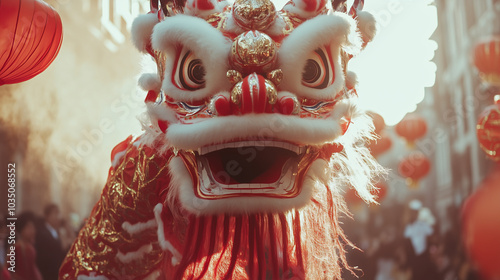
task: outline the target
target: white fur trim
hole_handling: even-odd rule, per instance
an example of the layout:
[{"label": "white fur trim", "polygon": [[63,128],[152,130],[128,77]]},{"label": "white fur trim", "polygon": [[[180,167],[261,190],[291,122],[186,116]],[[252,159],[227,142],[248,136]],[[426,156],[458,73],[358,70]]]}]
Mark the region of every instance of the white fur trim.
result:
[{"label": "white fur trim", "polygon": [[231,33],[235,34],[239,34],[245,32],[245,30],[237,24],[231,12],[230,14],[229,12],[228,17],[225,23],[225,27],[224,30]]},{"label": "white fur trim", "polygon": [[[344,86],[344,80],[342,68],[339,61],[340,47],[353,46],[360,47],[361,41],[355,30],[356,25],[353,19],[348,16],[337,13],[330,15],[322,15],[307,21],[300,25],[284,40],[279,52],[279,60],[283,74],[283,80],[280,86],[283,90],[291,91],[301,97],[316,99],[322,99],[333,98]],[[316,89],[307,87],[302,84],[302,73],[307,60],[314,50],[324,46],[330,46],[333,61],[335,76],[335,80],[333,84],[324,89]]]},{"label": "white fur trim", "polygon": [[121,262],[125,264],[129,263],[132,261],[143,258],[144,255],[152,251],[154,249],[153,248],[151,244],[146,244],[148,245],[141,246],[138,250],[133,252],[129,252],[125,254],[118,250],[118,252],[116,256],[120,262]]},{"label": "white fur trim", "polygon": [[[226,76],[228,68],[228,55],[231,47],[231,43],[222,33],[200,18],[182,15],[177,15],[166,19],[162,22],[156,25],[153,31],[152,40],[154,49],[160,50],[166,53],[167,57],[165,76],[162,87],[163,91],[169,96],[178,101],[184,101],[188,102],[203,99],[209,97],[217,92],[230,90],[231,86]],[[205,79],[206,83],[204,88],[193,91],[187,91],[178,89],[171,81],[172,72],[175,72],[174,65],[177,45],[180,45],[191,50],[199,59],[201,59],[206,71]]]},{"label": "white fur trim", "polygon": [[278,12],[274,22],[266,31],[267,34],[271,36],[278,36],[283,34],[283,31],[287,24],[285,20],[281,14],[279,13]]},{"label": "white fur trim", "polygon": [[91,276],[82,275],[78,275],[77,278],[77,280],[110,280],[106,277],[101,275],[97,276],[92,275],[96,273],[91,273]]},{"label": "white fur trim", "polygon": [[163,205],[160,203],[155,206],[154,210],[156,221],[158,225],[158,238],[160,245],[163,250],[167,250],[171,252],[174,258],[178,260],[182,259],[182,256],[169,241],[165,239],[164,230],[164,226],[163,221],[161,217],[161,214],[163,209]]},{"label": "white fur trim", "polygon": [[150,40],[153,28],[158,22],[157,15],[153,13],[149,14],[140,15],[133,21],[131,29],[132,41],[136,48],[142,52],[146,52],[146,47]]},{"label": "white fur trim", "polygon": [[348,88],[356,88],[358,84],[358,79],[356,73],[351,71],[347,71],[346,77],[346,81],[345,81],[347,89]]},{"label": "white fur trim", "polygon": [[186,167],[183,162],[179,157],[175,157],[170,162],[169,166],[172,176],[172,180],[171,184],[172,190],[172,195],[178,195],[179,200],[184,209],[196,215],[204,215],[226,213],[238,214],[264,212],[285,212],[294,209],[299,209],[309,203],[313,193],[315,185],[318,180],[317,176],[321,176],[328,164],[323,160],[317,160],[313,162],[303,182],[301,193],[297,197],[285,199],[281,198],[257,197],[241,197],[227,198],[215,200],[206,200],[198,198],[194,194],[193,182]]},{"label": "white fur trim", "polygon": [[370,13],[365,11],[358,11],[357,14],[358,28],[363,38],[366,42],[368,42],[372,41],[375,36],[377,31],[376,26],[376,20],[374,16]]},{"label": "white fur trim", "polygon": [[122,228],[130,234],[132,235],[153,227],[157,226],[156,221],[155,219],[152,219],[146,222],[139,222],[133,225],[128,222],[124,222],[122,225]]},{"label": "white fur trim", "polygon": [[138,81],[139,86],[145,91],[153,90],[157,92],[161,91],[161,82],[157,73],[146,73],[142,74]]},{"label": "white fur trim", "polygon": [[252,137],[256,137],[260,139],[279,139],[300,144],[318,145],[333,141],[343,133],[339,124],[341,118],[349,112],[351,105],[347,103],[338,103],[335,108],[333,115],[325,119],[307,119],[296,116],[289,116],[278,114],[252,114],[241,116],[228,116],[212,118],[193,124],[171,124],[166,134],[168,142],[174,147],[182,149],[190,149],[195,150],[202,146],[209,145],[231,141],[237,139],[243,139]]},{"label": "white fur trim", "polygon": [[[159,104],[153,103],[149,103],[151,104],[146,104],[146,106],[149,116],[153,117],[155,119],[160,120],[167,121],[171,123],[177,122],[177,119],[175,111],[168,107],[163,103]],[[153,124],[156,125],[158,124]]]}]

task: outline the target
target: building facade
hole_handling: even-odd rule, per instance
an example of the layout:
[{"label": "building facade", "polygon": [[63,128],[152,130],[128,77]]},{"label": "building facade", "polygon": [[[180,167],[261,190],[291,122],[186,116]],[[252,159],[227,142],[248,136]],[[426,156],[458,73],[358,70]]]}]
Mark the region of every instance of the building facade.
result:
[{"label": "building facade", "polygon": [[420,114],[428,118],[429,131],[420,148],[433,160],[433,172],[426,181],[427,200],[430,205],[434,206],[440,220],[446,221],[447,208],[451,206],[459,207],[467,196],[473,192],[488,173],[493,163],[487,159],[479,146],[476,135],[476,124],[479,115],[486,106],[493,104],[493,96],[499,90],[481,83],[477,70],[473,67],[472,55],[475,45],[481,40],[495,34],[500,34],[500,0],[482,0],[478,1],[462,0],[437,0],[435,4],[438,11],[439,25],[433,37],[439,45],[434,61],[437,65],[436,84],[429,90],[425,100],[419,107]]}]

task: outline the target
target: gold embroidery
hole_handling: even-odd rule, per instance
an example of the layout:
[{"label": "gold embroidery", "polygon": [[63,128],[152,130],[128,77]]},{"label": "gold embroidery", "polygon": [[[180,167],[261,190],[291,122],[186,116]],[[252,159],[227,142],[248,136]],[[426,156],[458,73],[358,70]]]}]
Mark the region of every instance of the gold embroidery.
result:
[{"label": "gold embroidery", "polygon": [[[99,202],[95,206],[87,223],[80,232],[78,238],[73,245],[62,267],[62,271],[67,272],[61,279],[76,279],[78,275],[93,272],[104,275],[111,275],[115,276],[126,275],[143,276],[153,270],[162,261],[163,253],[159,245],[155,228],[140,232],[140,237],[131,235],[126,231],[122,229],[122,224],[126,221],[132,224],[147,221],[154,218],[153,208],[159,202],[159,194],[163,186],[157,185],[163,180],[156,180],[162,176],[168,176],[167,159],[156,155],[148,148],[137,148],[131,144],[129,144],[124,160],[110,175]],[[119,252],[124,254],[138,250],[142,246],[152,244],[152,250],[141,257],[126,264],[121,263],[116,257]]]}]

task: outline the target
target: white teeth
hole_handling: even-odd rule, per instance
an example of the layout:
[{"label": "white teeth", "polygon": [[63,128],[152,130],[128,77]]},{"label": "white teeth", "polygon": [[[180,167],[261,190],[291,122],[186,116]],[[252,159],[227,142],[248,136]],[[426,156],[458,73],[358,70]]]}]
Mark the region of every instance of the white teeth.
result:
[{"label": "white teeth", "polygon": [[234,148],[255,147],[274,147],[286,149],[291,151],[297,154],[301,154],[305,148],[289,143],[285,142],[273,141],[242,141],[240,142],[236,142],[226,143],[209,146],[202,147],[198,149],[198,154],[203,155],[219,150],[227,148]]}]

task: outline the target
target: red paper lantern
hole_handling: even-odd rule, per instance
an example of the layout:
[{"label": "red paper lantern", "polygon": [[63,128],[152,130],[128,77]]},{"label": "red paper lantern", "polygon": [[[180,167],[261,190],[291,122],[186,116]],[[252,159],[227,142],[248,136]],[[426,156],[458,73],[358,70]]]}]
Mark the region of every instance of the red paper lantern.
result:
[{"label": "red paper lantern", "polygon": [[368,147],[370,150],[372,155],[375,157],[386,152],[387,151],[392,147],[392,141],[391,139],[386,133],[382,132],[379,139],[374,140],[369,143]]},{"label": "red paper lantern", "polygon": [[409,145],[413,146],[415,141],[425,135],[427,131],[427,125],[425,119],[415,114],[411,114],[406,116],[395,126],[395,130],[397,134],[406,139]]},{"label": "red paper lantern", "polygon": [[480,71],[480,76],[484,81],[493,85],[500,85],[500,37],[493,37],[476,45],[474,52],[474,61],[476,68]]},{"label": "red paper lantern", "polygon": [[407,183],[410,187],[415,188],[418,186],[418,182],[429,173],[431,164],[427,157],[423,153],[419,152],[414,152],[401,161],[398,167],[399,172],[402,176],[406,178]]},{"label": "red paper lantern", "polygon": [[9,0],[0,2],[0,85],[9,84],[22,82],[32,78],[46,69],[55,58],[60,48],[62,40],[62,25],[61,20],[58,14],[54,9],[44,2],[39,0]]},{"label": "red paper lantern", "polygon": [[483,151],[487,154],[487,156],[496,161],[500,161],[500,102],[498,96],[496,96],[495,105],[490,106],[486,108],[480,116],[476,128],[477,136],[481,147]]},{"label": "red paper lantern", "polygon": [[380,134],[380,132],[384,129],[386,125],[384,120],[382,116],[374,112],[367,112],[367,113],[373,120],[375,131],[376,134]]},{"label": "red paper lantern", "polygon": [[500,214],[500,166],[499,164],[482,183],[476,192],[468,198],[464,205],[462,214],[464,243],[470,258],[474,261],[478,268],[484,279],[500,279]]}]

